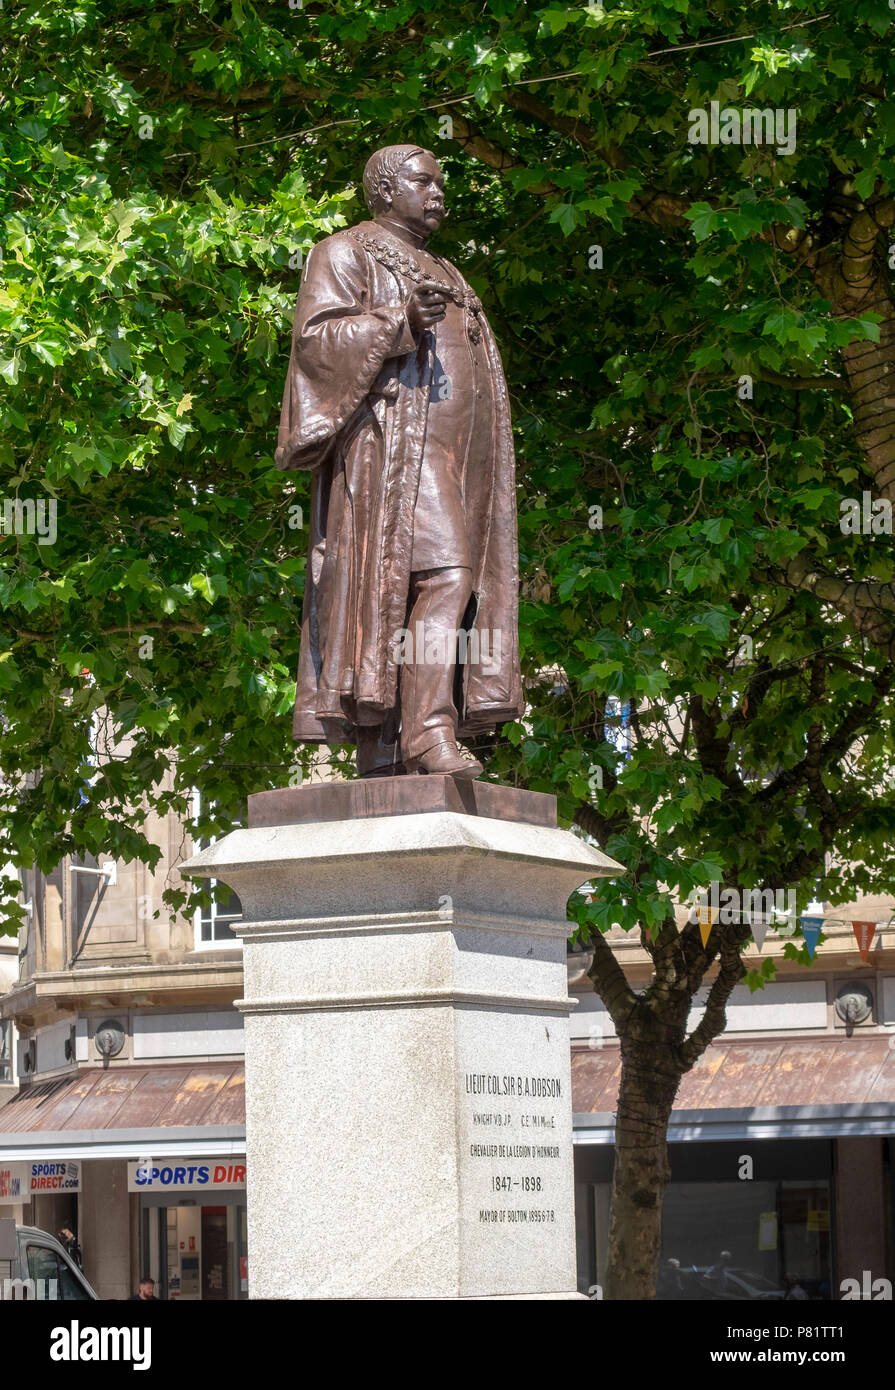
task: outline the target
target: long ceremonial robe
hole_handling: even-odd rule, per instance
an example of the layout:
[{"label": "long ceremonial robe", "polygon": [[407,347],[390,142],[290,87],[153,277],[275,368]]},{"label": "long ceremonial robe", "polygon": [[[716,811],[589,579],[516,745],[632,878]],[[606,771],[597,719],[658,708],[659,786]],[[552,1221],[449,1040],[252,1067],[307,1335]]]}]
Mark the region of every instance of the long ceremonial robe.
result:
[{"label": "long ceremonial robe", "polygon": [[[417,345],[405,318],[405,304],[414,283],[376,259],[347,229],[317,243],[307,259],[296,304],[292,345],[275,458],[280,469],[313,469],[310,533],[293,735],[299,741],[352,742],[358,725],[396,727],[399,635],[407,616],[414,511],[434,370],[437,330],[422,332]],[[488,357],[493,406],[492,448],[489,466],[466,480],[465,507],[473,570],[474,618],[466,623],[490,634],[478,653],[472,640],[463,666],[459,733],[471,734],[520,716],[523,706],[517,631],[518,565],[514,457],[506,383],[494,338],[482,312],[477,315]],[[414,259],[413,252],[367,221],[358,228]]]}]

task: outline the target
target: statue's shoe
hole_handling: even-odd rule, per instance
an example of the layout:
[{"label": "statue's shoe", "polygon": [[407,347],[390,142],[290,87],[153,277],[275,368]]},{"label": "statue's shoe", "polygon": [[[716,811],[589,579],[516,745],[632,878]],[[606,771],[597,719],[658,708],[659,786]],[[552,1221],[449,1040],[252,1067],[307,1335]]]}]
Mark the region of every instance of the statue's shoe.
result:
[{"label": "statue's shoe", "polygon": [[483,771],[483,766],[471,756],[465,756],[454,742],[445,741],[438,744],[416,759],[405,759],[405,765],[409,772],[477,778]]}]

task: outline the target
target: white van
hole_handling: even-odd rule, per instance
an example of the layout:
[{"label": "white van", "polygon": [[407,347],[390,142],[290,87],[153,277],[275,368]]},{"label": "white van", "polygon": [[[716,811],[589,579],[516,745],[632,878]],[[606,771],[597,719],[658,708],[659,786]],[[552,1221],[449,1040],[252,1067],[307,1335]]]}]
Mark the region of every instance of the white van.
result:
[{"label": "white van", "polygon": [[0,1301],[18,1300],[57,1301],[95,1301],[98,1296],[57,1239],[38,1228],[18,1226],[10,1219],[0,1219]]}]

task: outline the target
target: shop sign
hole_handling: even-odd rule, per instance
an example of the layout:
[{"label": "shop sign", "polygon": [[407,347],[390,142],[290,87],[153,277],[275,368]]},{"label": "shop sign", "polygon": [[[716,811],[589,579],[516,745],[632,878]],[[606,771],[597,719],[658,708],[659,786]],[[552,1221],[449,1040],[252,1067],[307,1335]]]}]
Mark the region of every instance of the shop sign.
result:
[{"label": "shop sign", "polygon": [[188,1163],[181,1163],[176,1160],[159,1161],[143,1160],[128,1163],[128,1192],[168,1191],[173,1192],[196,1191],[204,1192],[245,1189],[245,1163],[199,1159]]},{"label": "shop sign", "polygon": [[17,1203],[30,1201],[28,1194],[28,1165],[24,1163],[0,1164],[0,1203]]},{"label": "shop sign", "polygon": [[43,1193],[81,1193],[81,1163],[72,1161],[41,1161],[30,1164],[30,1192],[32,1196]]},{"label": "shop sign", "polygon": [[79,1162],[67,1161],[43,1161],[19,1162],[0,1166],[0,1203],[30,1202],[34,1196],[44,1194],[79,1193],[81,1189],[81,1166]]}]

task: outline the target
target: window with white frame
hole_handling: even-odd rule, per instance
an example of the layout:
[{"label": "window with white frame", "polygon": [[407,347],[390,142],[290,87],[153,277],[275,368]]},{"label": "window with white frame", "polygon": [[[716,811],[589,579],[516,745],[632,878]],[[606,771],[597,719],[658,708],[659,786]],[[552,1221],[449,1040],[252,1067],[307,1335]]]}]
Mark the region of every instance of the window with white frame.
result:
[{"label": "window with white frame", "polygon": [[[227,944],[239,945],[239,939],[232,930],[232,924],[242,919],[243,912],[239,897],[231,891],[226,897],[220,896],[215,900],[196,909],[194,921],[196,948]],[[198,838],[195,843],[197,851],[215,843],[216,837]],[[193,815],[198,816],[201,805],[199,792],[193,794]],[[208,889],[213,892],[218,887],[218,880],[212,879],[207,881]]]}]

